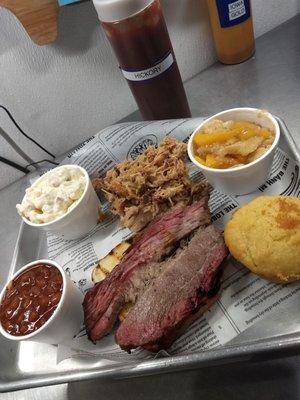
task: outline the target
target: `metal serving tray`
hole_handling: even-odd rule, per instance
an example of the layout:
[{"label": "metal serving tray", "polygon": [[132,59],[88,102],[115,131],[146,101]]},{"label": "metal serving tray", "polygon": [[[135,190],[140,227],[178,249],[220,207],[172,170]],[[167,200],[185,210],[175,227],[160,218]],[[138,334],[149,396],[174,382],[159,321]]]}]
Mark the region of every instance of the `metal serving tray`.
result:
[{"label": "metal serving tray", "polygon": [[[116,379],[191,369],[254,359],[300,354],[300,316],[298,304],[292,304],[287,312],[275,312],[239,335],[228,344],[219,348],[208,350],[187,355],[164,358],[141,362],[133,361],[129,363],[118,364],[93,358],[79,357],[66,360],[56,365],[56,346],[27,342],[15,343],[0,337],[0,391],[3,392],[48,385],[53,385],[73,381],[78,381],[95,378],[112,378]],[[17,240],[15,250],[10,268],[7,272],[7,277],[29,261],[44,257],[45,237],[40,235],[37,231],[22,223]],[[300,162],[300,153],[284,122],[278,118],[281,130],[280,147],[293,158]]]}]

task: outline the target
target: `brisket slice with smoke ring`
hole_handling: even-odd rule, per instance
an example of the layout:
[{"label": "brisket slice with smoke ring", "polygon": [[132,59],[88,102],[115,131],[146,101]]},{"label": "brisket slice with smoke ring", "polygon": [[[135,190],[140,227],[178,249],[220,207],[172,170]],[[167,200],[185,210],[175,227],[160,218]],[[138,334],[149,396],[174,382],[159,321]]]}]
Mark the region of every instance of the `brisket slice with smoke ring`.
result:
[{"label": "brisket slice with smoke ring", "polygon": [[[197,320],[216,302],[220,295],[220,291],[216,291],[216,293],[209,295],[204,295],[203,293],[199,293],[199,297],[198,308],[193,311],[187,318],[181,321],[169,331],[166,335],[161,337],[157,342],[153,343],[149,343],[143,346],[144,349],[154,352],[164,349],[169,349],[175,340],[185,333],[190,326]],[[221,287],[220,286],[218,281],[217,287]]]},{"label": "brisket slice with smoke ring", "polygon": [[164,261],[160,274],[144,292],[139,298],[116,332],[116,342],[126,351],[140,346],[153,349],[166,348],[177,338],[176,332],[198,309],[203,307],[203,299],[214,287],[215,279],[221,264],[228,254],[222,235],[212,224],[204,228],[200,227],[185,247],[178,250],[175,255]]},{"label": "brisket slice with smoke ring", "polygon": [[89,337],[92,341],[96,341],[110,332],[117,318],[119,312],[126,302],[131,301],[135,302],[151,281],[161,273],[161,266],[160,262],[171,252],[181,239],[187,236],[200,226],[206,225],[210,223],[210,217],[207,204],[208,198],[206,197],[188,206],[174,208],[164,214],[158,216],[138,235],[131,249],[121,262],[109,275],[105,280],[97,284],[86,293],[83,304],[86,329]]}]

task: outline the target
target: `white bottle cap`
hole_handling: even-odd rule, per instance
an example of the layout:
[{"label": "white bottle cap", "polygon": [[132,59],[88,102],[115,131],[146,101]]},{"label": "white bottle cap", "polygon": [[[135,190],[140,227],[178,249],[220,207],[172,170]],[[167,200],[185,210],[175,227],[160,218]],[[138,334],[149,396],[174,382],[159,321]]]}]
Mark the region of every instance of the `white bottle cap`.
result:
[{"label": "white bottle cap", "polygon": [[139,12],[151,4],[155,0],[93,0],[94,5],[98,14],[99,19],[104,22],[112,22],[121,20],[129,17]]}]

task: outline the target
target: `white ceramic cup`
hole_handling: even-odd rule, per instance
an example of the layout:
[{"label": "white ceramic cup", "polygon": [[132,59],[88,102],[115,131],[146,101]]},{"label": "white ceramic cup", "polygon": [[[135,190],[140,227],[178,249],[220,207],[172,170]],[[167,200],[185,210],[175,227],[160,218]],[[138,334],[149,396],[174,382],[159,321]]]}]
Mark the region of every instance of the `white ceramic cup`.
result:
[{"label": "white ceramic cup", "polygon": [[83,194],[74,207],[70,209],[67,213],[53,221],[39,224],[33,223],[26,218],[22,217],[23,221],[30,226],[51,232],[67,240],[77,239],[83,237],[95,227],[98,221],[99,215],[99,210],[100,202],[97,195],[94,190],[87,171],[82,167],[75,165],[62,165],[49,171],[34,182],[31,187],[34,187],[39,181],[43,179],[49,174],[53,173],[54,170],[71,167],[79,169],[85,175],[86,185]]},{"label": "white ceramic cup", "polygon": [[[234,108],[216,114],[204,121],[195,129],[188,142],[188,154],[191,160],[202,172],[211,185],[223,193],[241,195],[250,193],[254,191],[265,182],[269,175],[274,157],[274,153],[279,141],[280,135],[280,128],[275,118],[267,111],[254,108]],[[195,159],[193,149],[193,138],[203,126],[213,119],[218,119],[224,121],[246,121],[257,124],[265,128],[272,130],[275,134],[274,141],[266,153],[256,160],[246,165],[225,169],[218,169],[205,166],[200,163]]]},{"label": "white ceramic cup", "polygon": [[[53,261],[44,259],[41,259],[27,264],[17,271],[10,280],[12,280],[28,268],[37,264],[46,264],[56,267],[61,273],[63,281],[63,288],[61,298],[52,316],[37,330],[27,335],[19,336],[15,336],[10,334],[3,328],[0,322],[0,333],[5,337],[11,340],[16,341],[26,340],[51,344],[69,344],[75,334],[77,334],[83,322],[83,311],[82,307],[83,297],[82,293],[75,285],[66,274],[60,265]],[[0,293],[0,304],[6,291],[7,283]]]}]

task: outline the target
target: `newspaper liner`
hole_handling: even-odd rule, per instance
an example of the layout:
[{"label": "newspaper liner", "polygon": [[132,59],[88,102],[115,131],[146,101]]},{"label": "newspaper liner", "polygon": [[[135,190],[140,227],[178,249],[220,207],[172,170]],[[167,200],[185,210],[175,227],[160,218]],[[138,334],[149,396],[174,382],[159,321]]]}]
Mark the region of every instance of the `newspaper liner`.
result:
[{"label": "newspaper liner", "polygon": [[[226,266],[223,277],[223,290],[220,298],[204,316],[194,322],[186,333],[178,339],[167,352],[160,352],[158,356],[177,355],[186,354],[204,349],[210,349],[224,344],[267,315],[283,306],[292,299],[300,299],[300,285],[296,283],[288,285],[280,285],[268,282],[258,277],[231,259]],[[164,136],[169,135],[186,142],[193,131],[203,120],[203,118],[147,122],[125,123],[108,127],[86,141],[65,158],[61,164],[78,164],[85,168],[92,177],[101,175],[126,158],[134,159],[150,145],[157,145]],[[60,263],[76,284],[84,293],[92,284],[91,273],[98,260],[103,257],[122,241],[131,236],[130,230],[120,228],[118,218],[111,216],[99,225],[83,240],[65,241],[51,234],[47,235],[48,253],[50,258]],[[281,150],[277,149],[269,179],[257,191],[245,196],[229,196],[212,189],[209,202],[213,222],[222,228],[232,212],[241,205],[262,194],[274,195],[278,194],[299,196],[300,177],[298,164]],[[129,355],[123,351],[115,344],[113,334],[108,335],[95,345],[88,340],[83,328],[67,346],[59,346],[57,356],[58,362],[76,355],[94,356],[115,362],[119,362],[150,359],[156,356],[142,349],[136,349]],[[205,178],[190,164],[191,179],[200,180]],[[103,198],[103,208],[107,211],[108,205]]]}]

